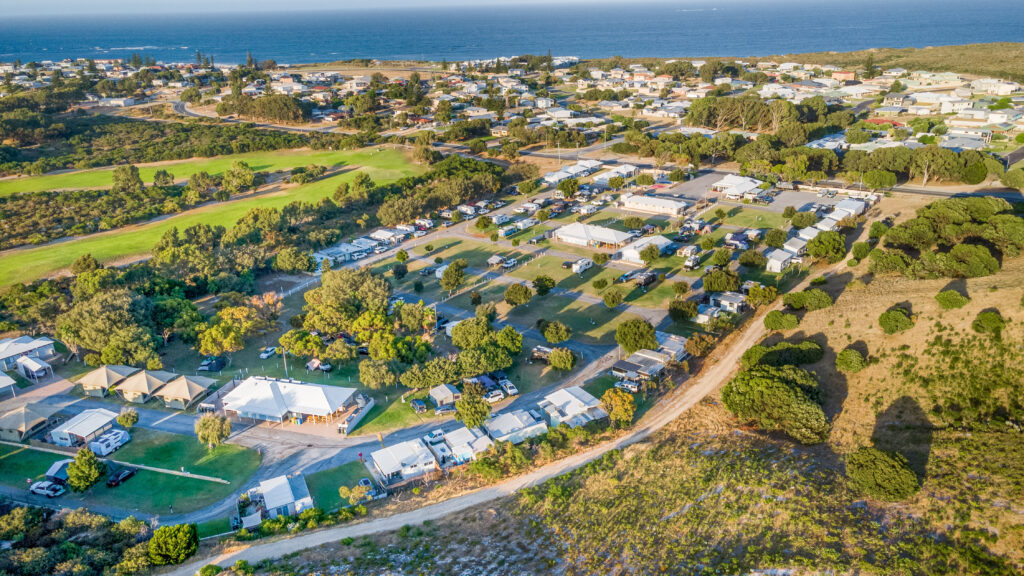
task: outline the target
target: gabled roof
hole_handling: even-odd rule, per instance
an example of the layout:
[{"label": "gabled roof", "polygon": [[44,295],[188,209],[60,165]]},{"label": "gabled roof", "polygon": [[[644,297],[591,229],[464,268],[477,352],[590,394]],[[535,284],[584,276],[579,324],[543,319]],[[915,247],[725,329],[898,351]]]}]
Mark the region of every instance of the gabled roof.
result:
[{"label": "gabled roof", "polygon": [[90,389],[94,389],[98,388],[107,389],[139,371],[139,369],[134,367],[119,365],[105,365],[87,374],[78,381],[85,388]]},{"label": "gabled roof", "polygon": [[557,229],[555,234],[559,236],[565,236],[588,240],[606,244],[620,244],[626,242],[633,237],[628,233],[604,227],[585,224],[579,222],[575,222]]},{"label": "gabled roof", "polygon": [[568,417],[587,412],[588,410],[600,407],[600,401],[577,385],[561,389],[553,392],[544,397],[543,403],[549,404],[560,413]]},{"label": "gabled roof", "polygon": [[46,404],[30,403],[7,412],[0,416],[0,429],[9,430],[15,430],[23,435],[41,422],[45,422],[54,414],[59,411],[58,407]]},{"label": "gabled roof", "polygon": [[0,359],[4,359],[20,355],[44,347],[53,343],[54,341],[47,337],[33,338],[29,336],[21,336],[16,338],[0,339]]},{"label": "gabled roof", "polygon": [[182,375],[172,380],[159,390],[157,395],[166,399],[181,399],[187,401],[191,401],[197,398],[205,392],[216,380],[207,377]]},{"label": "gabled roof", "polygon": [[245,413],[281,417],[288,413],[326,416],[334,413],[343,407],[355,392],[352,388],[319,385],[292,380],[279,380],[262,377],[249,377],[223,397],[224,409]]},{"label": "gabled roof", "polygon": [[378,468],[384,475],[390,475],[410,467],[428,467],[437,461],[422,440],[417,439],[400,443],[372,452],[371,457]]},{"label": "gabled roof", "polygon": [[170,372],[154,370],[155,371],[144,370],[125,379],[118,387],[122,394],[127,393],[145,394],[149,395],[160,389],[168,382],[179,376]]},{"label": "gabled roof", "polygon": [[260,490],[263,496],[265,506],[269,511],[310,497],[308,487],[302,474],[294,477],[281,476],[265,480],[260,482]]},{"label": "gabled roof", "polygon": [[103,409],[87,409],[63,424],[59,425],[57,430],[66,432],[69,435],[85,437],[102,428],[117,418],[117,414],[109,410]]}]

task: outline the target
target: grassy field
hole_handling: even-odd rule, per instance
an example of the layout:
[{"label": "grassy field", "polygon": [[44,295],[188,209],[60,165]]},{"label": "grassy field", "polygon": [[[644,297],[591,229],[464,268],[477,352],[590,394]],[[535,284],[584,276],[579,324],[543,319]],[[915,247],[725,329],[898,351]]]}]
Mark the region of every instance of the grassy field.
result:
[{"label": "grassy field", "polygon": [[116,453],[116,460],[175,470],[183,468],[188,472],[221,478],[239,485],[253,473],[259,465],[261,458],[257,452],[234,444],[223,444],[210,451],[194,437],[157,431],[143,428],[135,428],[131,433],[133,439]]},{"label": "grassy field", "polygon": [[43,479],[46,471],[50,465],[57,461],[66,458],[60,455],[6,445],[0,445],[0,483],[15,487],[27,487],[29,478],[34,481]]},{"label": "grassy field", "polygon": [[638,317],[632,314],[607,308],[603,305],[591,304],[563,296],[547,296],[510,310],[507,304],[503,302],[498,305],[499,315],[505,319],[523,326],[535,326],[539,319],[562,321],[573,330],[573,339],[586,343],[599,344],[613,344],[615,328],[623,322]]},{"label": "grassy field", "polygon": [[231,530],[230,523],[230,519],[225,517],[197,523],[197,528],[198,534],[200,538],[204,538],[227,533]]},{"label": "grassy field", "polygon": [[[198,158],[140,166],[140,176],[145,183],[151,183],[156,172],[161,169],[170,172],[179,181],[187,180],[192,174],[204,171],[214,176],[222,174],[236,161],[244,161],[255,171],[270,172],[314,164],[332,167],[351,165],[375,165],[379,159],[374,157],[382,153],[369,149],[352,152],[304,149],[255,152],[207,158]],[[113,167],[81,170],[27,177],[0,179],[0,197],[16,193],[65,189],[106,188],[112,184]],[[395,165],[391,169],[402,170],[402,165]]]},{"label": "grassy field", "polygon": [[[64,269],[80,256],[88,253],[105,263],[147,254],[163,233],[174,227],[181,229],[198,224],[225,225],[229,227],[252,208],[280,208],[294,201],[313,202],[331,194],[339,183],[353,179],[357,170],[352,170],[309,184],[285,188],[279,192],[209,205],[181,213],[159,221],[38,247],[12,251],[0,257],[0,287],[17,282],[25,282],[56,273]],[[422,169],[408,162],[401,152],[387,150],[379,152],[337,152],[339,162],[349,159],[351,164],[380,182],[392,181],[404,176],[419,173]]]},{"label": "grassy field", "polygon": [[348,505],[347,501],[342,501],[338,490],[340,486],[354,487],[360,479],[370,475],[364,464],[355,460],[340,466],[306,475],[305,479],[315,506],[320,509],[329,511],[339,508],[343,505]]},{"label": "grassy field", "polygon": [[[753,208],[734,206],[726,210],[727,214],[723,222],[730,225],[747,228],[780,228],[784,225],[786,220],[781,213]],[[718,219],[714,211],[706,213],[708,223],[717,223]]]}]

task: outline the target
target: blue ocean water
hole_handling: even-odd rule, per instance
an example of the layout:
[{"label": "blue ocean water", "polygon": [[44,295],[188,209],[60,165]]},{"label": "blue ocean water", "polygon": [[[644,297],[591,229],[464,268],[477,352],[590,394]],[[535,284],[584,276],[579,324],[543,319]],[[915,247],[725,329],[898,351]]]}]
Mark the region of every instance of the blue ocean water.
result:
[{"label": "blue ocean water", "polygon": [[112,58],[140,52],[168,62],[191,60],[196,49],[213,56],[218,63],[243,62],[249,49],[257,59],[272,58],[282,63],[318,62],[352,58],[460,60],[532,53],[589,57],[641,57],[752,56],[827,50],[844,51],[878,47],[914,47],[996,41],[1024,41],[1024,0],[1008,0],[985,6],[960,0],[688,0],[512,6],[446,7],[241,14],[52,16],[44,18],[0,16],[0,60],[56,60],[68,57]]}]

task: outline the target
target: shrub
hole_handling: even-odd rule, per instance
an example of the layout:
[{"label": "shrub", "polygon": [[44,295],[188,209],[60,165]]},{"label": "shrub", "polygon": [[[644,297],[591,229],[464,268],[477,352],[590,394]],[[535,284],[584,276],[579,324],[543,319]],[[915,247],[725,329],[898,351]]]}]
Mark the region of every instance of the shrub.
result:
[{"label": "shrub", "polygon": [[825,292],[816,288],[812,288],[804,291],[787,294],[783,297],[783,303],[787,306],[793,309],[805,309],[809,311],[813,311],[823,309],[829,307],[833,304],[832,298]]},{"label": "shrub", "polygon": [[711,334],[697,333],[690,337],[685,344],[685,350],[694,357],[703,357],[713,349],[715,343],[715,339]]},{"label": "shrub", "polygon": [[148,555],[151,563],[157,566],[182,563],[197,551],[199,540],[196,524],[179,524],[177,525],[163,526],[155,530],[148,544]]},{"label": "shrub", "polygon": [[818,220],[817,216],[813,213],[809,212],[798,212],[792,217],[791,222],[793,227],[799,229],[806,228],[815,224]]},{"label": "shrub", "polygon": [[775,366],[811,364],[820,361],[824,355],[824,350],[819,344],[810,340],[806,340],[797,344],[783,341],[770,347],[755,345],[745,351],[741,359],[742,368],[749,368],[756,365]]},{"label": "shrub", "polygon": [[732,258],[732,252],[727,248],[720,248],[713,253],[711,259],[712,264],[720,267],[724,267],[728,265]]},{"label": "shrub", "polygon": [[617,342],[624,350],[627,354],[631,354],[637,350],[642,349],[647,349],[656,350],[658,347],[654,327],[646,320],[635,318],[622,323],[617,327],[615,337]]},{"label": "shrub", "polygon": [[868,243],[864,242],[855,242],[852,247],[852,252],[854,259],[861,260],[866,259],[871,250],[871,246]]},{"label": "shrub", "polygon": [[[765,234],[765,238],[764,240],[766,245],[775,248],[782,248],[789,237],[784,230],[778,229],[771,229]],[[786,209],[794,207],[790,206]]]},{"label": "shrub", "polygon": [[880,221],[876,221],[871,224],[869,231],[869,238],[877,240],[885,236],[885,235],[889,229],[887,225]]},{"label": "shrub", "polygon": [[551,367],[557,370],[567,371],[573,369],[577,360],[575,355],[569,348],[553,348],[549,357],[549,363]]},{"label": "shrub", "polygon": [[532,297],[532,291],[526,286],[522,284],[511,284],[506,290],[504,294],[504,300],[509,306],[514,307],[528,303]]},{"label": "shrub", "polygon": [[866,367],[866,361],[862,354],[856,350],[848,348],[843,350],[837,354],[835,365],[837,370],[845,374],[854,374]]},{"label": "shrub", "polygon": [[784,313],[780,311],[775,310],[768,312],[764,319],[764,324],[766,329],[775,331],[780,330],[791,330],[799,327],[799,319],[796,315]]},{"label": "shrub", "polygon": [[1001,340],[1001,333],[1006,324],[1005,320],[998,311],[992,310],[987,310],[979,313],[976,318],[972,323],[972,329],[976,332],[989,335],[996,340]]},{"label": "shrub", "polygon": [[703,277],[703,283],[705,292],[711,292],[734,291],[738,289],[741,282],[740,278],[736,272],[729,270],[714,270]]},{"label": "shrub", "polygon": [[971,301],[969,298],[961,294],[955,290],[944,290],[936,295],[935,298],[944,310],[956,309],[961,308]]},{"label": "shrub", "polygon": [[597,290],[602,290],[608,286],[608,280],[604,278],[595,279],[592,283],[592,286]]},{"label": "shrub", "polygon": [[610,257],[607,253],[595,253],[591,259],[595,264],[600,266],[605,264],[609,261]]},{"label": "shrub", "polygon": [[674,299],[669,304],[669,314],[673,321],[678,322],[688,320],[696,316],[698,312],[698,306],[696,302],[688,300]]},{"label": "shrub", "polygon": [[844,238],[839,232],[833,231],[823,231],[814,237],[807,245],[808,253],[817,259],[825,261],[829,263],[837,263],[845,256],[845,249]]},{"label": "shrub", "polygon": [[748,268],[753,268],[758,269],[763,268],[766,264],[767,258],[756,249],[748,249],[740,254],[738,261],[739,264]]},{"label": "shrub", "polygon": [[603,301],[607,308],[614,308],[620,305],[624,301],[625,297],[620,289],[613,287],[605,292],[603,295]]},{"label": "shrub", "polygon": [[898,501],[906,499],[918,490],[917,478],[902,455],[886,452],[873,448],[861,448],[845,457],[847,478],[853,487],[864,495],[888,501]]},{"label": "shrub", "polygon": [[881,327],[886,334],[893,334],[910,329],[914,326],[914,322],[906,310],[902,308],[893,308],[882,313],[879,318],[879,323]]},{"label": "shrub", "polygon": [[686,295],[690,290],[690,286],[687,282],[683,281],[678,281],[673,284],[673,290],[676,297],[682,297]]},{"label": "shrub", "polygon": [[548,342],[554,344],[563,342],[570,339],[572,334],[572,330],[562,322],[557,321],[553,321],[547,323],[543,330],[543,335]]},{"label": "shrub", "polygon": [[806,444],[820,443],[827,440],[829,425],[819,402],[818,384],[813,374],[794,366],[768,366],[758,365],[739,372],[722,390],[722,400],[726,407],[740,419],[753,422],[763,429],[783,431],[799,442]]},{"label": "shrub", "polygon": [[797,212],[795,206],[786,206],[784,209],[782,214],[784,218],[789,219],[793,218],[793,217]]},{"label": "shrub", "polygon": [[215,576],[223,571],[223,568],[218,565],[213,564],[209,564],[201,568],[198,573],[198,576]]}]

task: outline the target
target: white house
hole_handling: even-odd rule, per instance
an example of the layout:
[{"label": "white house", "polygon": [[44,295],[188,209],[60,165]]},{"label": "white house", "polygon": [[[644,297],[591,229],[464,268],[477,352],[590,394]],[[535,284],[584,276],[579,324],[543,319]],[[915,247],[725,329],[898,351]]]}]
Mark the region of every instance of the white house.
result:
[{"label": "white house", "polygon": [[726,292],[712,293],[709,298],[710,304],[716,306],[725,311],[736,314],[741,313],[746,307],[746,296],[735,292],[727,291]]},{"label": "white house", "polygon": [[754,179],[733,174],[729,174],[711,186],[711,191],[720,192],[727,198],[732,199],[741,199],[750,195],[757,196],[760,192],[759,187],[762,183]]},{"label": "white house", "polygon": [[814,227],[822,231],[834,231],[838,230],[838,220],[831,216],[829,216],[821,220],[814,225]]},{"label": "white house", "polygon": [[461,398],[461,394],[457,388],[450,384],[442,384],[430,389],[428,394],[432,402],[438,407],[454,403]]},{"label": "white house", "polygon": [[280,516],[291,516],[296,515],[306,509],[313,508],[314,503],[305,480],[301,473],[292,477],[280,476],[259,482],[259,490],[262,495],[266,512],[271,519]]},{"label": "white house", "polygon": [[641,238],[625,247],[620,254],[620,259],[626,262],[639,265],[646,264],[641,257],[641,252],[648,246],[653,245],[657,247],[660,253],[664,251],[666,247],[673,243],[669,239],[659,235],[654,235]]},{"label": "white house", "polygon": [[396,444],[371,453],[371,458],[384,483],[390,483],[415,478],[439,468],[435,457],[423,441],[418,439]]},{"label": "white house", "polygon": [[18,358],[16,362],[19,372],[26,378],[30,380],[37,381],[49,375],[53,375],[53,370],[50,364],[40,359],[27,356],[23,356]]},{"label": "white house", "polygon": [[14,370],[18,357],[27,356],[37,358],[47,358],[55,355],[54,341],[47,337],[34,338],[29,336],[19,336],[21,337],[0,339],[0,370],[7,371]]},{"label": "white house", "polygon": [[51,431],[50,435],[54,444],[67,447],[73,447],[87,442],[97,437],[111,428],[117,417],[117,413],[104,409],[89,409],[68,420]]},{"label": "white house", "polygon": [[830,216],[836,220],[841,220],[847,217],[853,217],[861,215],[867,210],[868,205],[864,201],[848,198],[839,202],[834,206],[832,214]]},{"label": "white house", "polygon": [[698,306],[698,313],[694,320],[695,323],[702,325],[710,323],[713,319],[718,318],[721,314],[721,309],[715,306],[711,306],[703,304]]},{"label": "white house", "polygon": [[766,270],[771,273],[780,273],[782,272],[791,265],[794,254],[785,250],[773,249],[766,255],[767,257]]},{"label": "white house", "polygon": [[783,247],[784,251],[788,252],[792,255],[801,256],[805,254],[807,250],[807,241],[798,237],[787,239]]},{"label": "white house", "polygon": [[627,210],[652,214],[661,214],[673,216],[678,216],[684,213],[688,205],[683,201],[667,198],[637,195],[628,193],[622,196],[621,201],[622,207]]},{"label": "white house", "polygon": [[559,228],[554,231],[554,238],[559,241],[574,245],[587,247],[620,248],[625,246],[633,237],[628,233],[608,228],[575,222]]},{"label": "white house", "polygon": [[600,420],[608,417],[608,413],[602,408],[599,400],[577,385],[557,390],[545,396],[539,404],[540,409],[544,411],[548,418],[551,426],[565,424],[572,428],[582,426],[594,421]]},{"label": "white house", "polygon": [[817,236],[822,230],[814,226],[810,226],[799,230],[798,233],[798,237],[804,241],[808,242]]},{"label": "white house", "polygon": [[541,420],[525,410],[518,410],[510,412],[502,413],[487,420],[483,427],[495,441],[511,442],[517,444],[535,436],[543,434],[547,431],[547,425]]},{"label": "white house", "polygon": [[445,434],[445,442],[448,446],[455,464],[461,464],[476,459],[477,455],[486,451],[493,445],[493,441],[482,431],[478,428],[462,427]]},{"label": "white house", "polygon": [[366,400],[352,388],[305,383],[297,380],[282,380],[265,377],[248,377],[222,398],[225,413],[241,418],[274,422],[285,422],[289,420],[301,423],[307,420],[318,421],[337,421],[344,422],[349,413],[361,410]]}]

